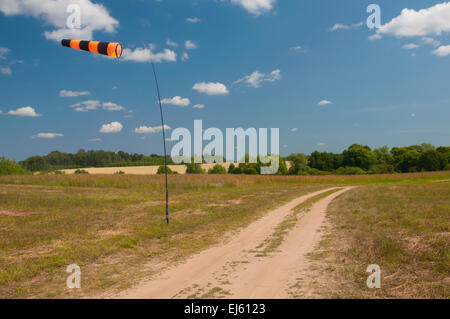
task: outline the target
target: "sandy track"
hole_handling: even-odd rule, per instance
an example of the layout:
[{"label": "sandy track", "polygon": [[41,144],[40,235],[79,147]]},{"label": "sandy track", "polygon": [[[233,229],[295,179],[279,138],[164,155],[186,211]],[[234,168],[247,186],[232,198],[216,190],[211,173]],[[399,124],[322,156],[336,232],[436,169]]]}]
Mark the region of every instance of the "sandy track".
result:
[{"label": "sandy track", "polygon": [[319,241],[321,235],[318,231],[325,218],[325,214],[328,204],[335,198],[352,187],[346,187],[315,203],[309,212],[299,220],[295,227],[287,234],[277,252],[263,257],[258,257],[254,250],[267,238],[273,234],[275,228],[290,214],[292,209],[306,200],[335,188],[326,189],[302,196],[270,212],[235,235],[227,242],[221,245],[212,247],[191,258],[182,264],[167,270],[153,279],[134,288],[121,293],[117,298],[177,298],[196,297],[257,298],[289,298],[288,288],[298,274],[298,270],[304,267],[306,254],[312,251],[314,247]]}]

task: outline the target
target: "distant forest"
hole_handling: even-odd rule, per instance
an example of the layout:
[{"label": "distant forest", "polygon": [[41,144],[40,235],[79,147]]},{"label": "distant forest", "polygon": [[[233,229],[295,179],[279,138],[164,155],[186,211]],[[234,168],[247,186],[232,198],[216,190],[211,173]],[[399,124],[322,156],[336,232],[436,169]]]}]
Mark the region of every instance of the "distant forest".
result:
[{"label": "distant forest", "polygon": [[[147,156],[140,154],[130,154],[122,151],[116,152],[97,150],[92,150],[86,151],[82,149],[73,154],[54,151],[45,156],[32,156],[19,163],[21,166],[30,171],[44,171],[75,168],[96,167],[115,167],[138,166],[147,166],[160,165],[164,164],[164,156],[161,156],[154,154]],[[169,164],[174,164],[169,156],[167,158]]]},{"label": "distant forest", "polygon": [[[279,174],[286,175],[356,174],[380,174],[387,173],[450,170],[450,147],[446,146],[437,147],[427,142],[420,145],[414,145],[407,147],[394,147],[390,149],[386,146],[374,149],[367,146],[354,144],[340,154],[314,151],[310,156],[300,153],[290,155],[284,158],[280,158],[280,169]],[[115,167],[164,165],[164,157],[154,154],[147,156],[140,154],[131,154],[121,151],[116,153],[102,150],[93,151],[80,150],[74,154],[65,153],[54,151],[45,156],[33,156],[19,163],[21,167],[29,171],[46,171],[73,168],[96,167]],[[249,163],[234,165],[229,169],[228,173],[237,174],[258,174],[261,162],[253,164]],[[291,166],[288,170],[284,161],[290,161]],[[170,157],[168,157],[168,164],[174,164]]]}]

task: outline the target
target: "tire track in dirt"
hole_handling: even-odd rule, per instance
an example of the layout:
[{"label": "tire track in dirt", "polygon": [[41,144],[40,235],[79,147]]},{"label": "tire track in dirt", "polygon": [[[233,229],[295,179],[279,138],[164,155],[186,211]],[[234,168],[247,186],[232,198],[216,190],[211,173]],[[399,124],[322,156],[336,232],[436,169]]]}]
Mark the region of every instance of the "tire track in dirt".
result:
[{"label": "tire track in dirt", "polygon": [[286,236],[277,251],[264,257],[258,257],[252,252],[267,238],[272,235],[275,229],[292,211],[295,207],[309,199],[326,192],[340,188],[334,187],[311,193],[300,197],[268,213],[262,218],[240,231],[224,244],[212,247],[190,258],[184,263],[171,268],[150,280],[119,294],[117,298],[200,298],[204,297],[213,298],[221,297],[232,298],[289,298],[288,288],[298,275],[298,271],[305,263],[305,255],[313,250],[314,246],[319,242],[321,235],[318,231],[324,219],[328,204],[335,198],[353,187],[347,187],[332,194],[314,204],[308,213],[303,216]]}]

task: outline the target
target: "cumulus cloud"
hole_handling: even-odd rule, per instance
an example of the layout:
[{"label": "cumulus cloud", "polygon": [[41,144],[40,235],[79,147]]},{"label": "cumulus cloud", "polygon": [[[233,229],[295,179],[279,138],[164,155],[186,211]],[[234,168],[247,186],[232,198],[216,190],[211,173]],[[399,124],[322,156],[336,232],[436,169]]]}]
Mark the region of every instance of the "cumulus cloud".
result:
[{"label": "cumulus cloud", "polygon": [[124,107],[115,103],[111,102],[105,102],[101,103],[100,101],[96,100],[89,100],[81,102],[71,105],[75,110],[76,111],[81,112],[85,112],[95,110],[101,108],[108,111],[121,111],[125,109]]},{"label": "cumulus cloud", "polygon": [[182,57],[182,61],[185,61],[189,59],[189,57],[188,53],[184,52],[183,51]]},{"label": "cumulus cloud", "polygon": [[296,128],[293,128],[289,131],[294,132],[295,132],[299,129]]},{"label": "cumulus cloud", "polygon": [[213,95],[227,95],[229,92],[227,88],[224,84],[217,82],[218,83],[208,82],[199,82],[194,85],[192,89],[197,91],[197,92],[212,96]]},{"label": "cumulus cloud", "polygon": [[[20,15],[31,16],[35,18],[43,20],[47,24],[55,29],[44,32],[44,36],[50,40],[59,41],[63,38],[73,38],[78,39],[91,40],[95,31],[102,31],[108,33],[114,33],[119,25],[118,21],[110,15],[107,9],[104,5],[91,2],[90,0],[42,0],[38,1],[34,0],[2,0],[0,3],[0,12],[7,16],[13,16]],[[66,25],[68,16],[67,7],[71,4],[76,4],[80,6],[81,10],[81,29],[69,29]]]},{"label": "cumulus cloud", "polygon": [[40,114],[36,113],[35,109],[33,107],[29,106],[24,106],[26,107],[21,107],[16,110],[10,110],[7,114],[16,116],[29,117],[37,117],[41,116]]},{"label": "cumulus cloud", "polygon": [[78,91],[65,90],[61,90],[59,93],[59,95],[60,97],[69,98],[83,96],[90,95],[90,92],[88,91]]},{"label": "cumulus cloud", "polygon": [[272,10],[277,1],[278,0],[231,0],[231,3],[242,7],[247,11],[252,14],[256,16],[260,15],[264,13]]},{"label": "cumulus cloud", "polygon": [[12,71],[11,68],[7,67],[0,67],[0,73],[4,75],[12,75]]},{"label": "cumulus cloud", "polygon": [[125,61],[141,62],[141,63],[145,62],[149,62],[154,61],[152,62],[160,63],[164,61],[172,62],[176,62],[177,54],[173,51],[169,49],[164,49],[163,51],[155,53],[153,51],[155,46],[151,45],[149,47],[137,48],[133,50],[126,48],[123,51],[122,59]]},{"label": "cumulus cloud", "polygon": [[401,47],[404,49],[410,50],[415,49],[419,47],[419,45],[412,43],[408,44],[406,44]]},{"label": "cumulus cloud", "polygon": [[92,139],[88,139],[89,142],[100,142],[103,140],[99,138],[94,138]]},{"label": "cumulus cloud", "polygon": [[406,8],[402,10],[400,15],[394,18],[389,22],[381,26],[376,32],[381,35],[390,35],[398,37],[432,36],[431,35],[437,36],[450,31],[450,2],[444,2],[418,11]]},{"label": "cumulus cloud", "polygon": [[57,137],[61,137],[64,135],[60,133],[38,133],[38,134],[31,137],[31,138],[36,139],[36,138],[43,139],[53,139]]},{"label": "cumulus cloud", "polygon": [[165,98],[161,100],[161,103],[164,104],[168,104],[176,106],[186,107],[186,106],[190,105],[190,100],[187,98],[182,98],[179,96],[175,96],[172,98]]},{"label": "cumulus cloud", "polygon": [[198,109],[204,109],[205,107],[205,105],[203,104],[196,104],[192,107]]},{"label": "cumulus cloud", "polygon": [[197,48],[197,44],[196,44],[193,42],[189,40],[185,41],[185,48],[188,50],[196,49]]},{"label": "cumulus cloud", "polygon": [[334,103],[328,100],[322,100],[318,102],[317,105],[321,106],[330,105]]},{"label": "cumulus cloud", "polygon": [[[157,133],[162,131],[162,126],[149,127],[145,126],[140,126],[134,130],[134,133],[139,134],[152,134]],[[164,125],[164,130],[170,130],[171,128],[170,126],[166,125]]]},{"label": "cumulus cloud", "polygon": [[441,56],[446,56],[450,55],[450,45],[446,45],[448,46],[441,46],[435,50],[433,52],[434,55]]},{"label": "cumulus cloud", "polygon": [[298,52],[302,50],[302,46],[298,45],[290,48],[293,52],[294,51]]},{"label": "cumulus cloud", "polygon": [[234,82],[233,84],[245,83],[249,86],[252,87],[257,88],[261,87],[262,83],[267,82],[273,82],[277,81],[281,79],[281,72],[278,68],[269,74],[265,74],[258,71],[258,70],[249,75],[245,76],[242,78]]},{"label": "cumulus cloud", "polygon": [[104,133],[118,133],[122,131],[123,127],[123,125],[119,122],[110,122],[112,123],[102,125],[101,130],[100,128],[99,132]]},{"label": "cumulus cloud", "polygon": [[197,17],[190,17],[186,19],[187,22],[195,24],[196,23],[200,22],[200,19]]}]

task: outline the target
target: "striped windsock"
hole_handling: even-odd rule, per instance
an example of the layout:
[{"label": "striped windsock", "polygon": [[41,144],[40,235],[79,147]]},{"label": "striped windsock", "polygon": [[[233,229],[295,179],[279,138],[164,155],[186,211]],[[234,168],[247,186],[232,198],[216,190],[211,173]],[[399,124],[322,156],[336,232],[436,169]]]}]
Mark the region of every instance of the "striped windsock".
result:
[{"label": "striped windsock", "polygon": [[120,43],[107,42],[91,41],[87,41],[73,40],[63,39],[61,42],[63,46],[68,47],[75,49],[87,51],[94,53],[110,56],[115,58],[119,58],[122,54],[122,47]]}]

